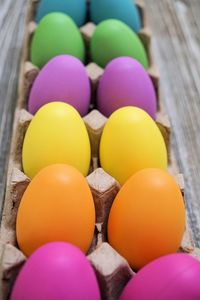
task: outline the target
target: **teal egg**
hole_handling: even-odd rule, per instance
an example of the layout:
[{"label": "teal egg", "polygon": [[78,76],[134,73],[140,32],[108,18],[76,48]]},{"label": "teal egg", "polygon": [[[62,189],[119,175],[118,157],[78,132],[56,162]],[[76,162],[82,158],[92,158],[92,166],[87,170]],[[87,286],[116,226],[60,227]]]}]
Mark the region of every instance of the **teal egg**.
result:
[{"label": "teal egg", "polygon": [[91,21],[97,24],[104,20],[109,19],[117,19],[123,22],[133,29],[136,33],[140,31],[141,27],[141,21],[139,12],[137,7],[133,0],[91,0],[90,9],[90,13]]},{"label": "teal egg", "polygon": [[41,0],[39,3],[35,19],[37,23],[46,15],[52,12],[61,12],[66,14],[70,16],[78,26],[82,26],[86,21],[86,1],[84,0]]}]

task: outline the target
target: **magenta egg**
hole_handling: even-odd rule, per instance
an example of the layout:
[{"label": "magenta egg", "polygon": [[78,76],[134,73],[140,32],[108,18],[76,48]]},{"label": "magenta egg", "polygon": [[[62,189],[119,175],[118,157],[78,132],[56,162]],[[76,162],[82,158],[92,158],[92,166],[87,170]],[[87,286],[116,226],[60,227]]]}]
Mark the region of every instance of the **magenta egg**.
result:
[{"label": "magenta egg", "polygon": [[135,106],[140,108],[144,110],[154,119],[156,118],[156,111],[157,107],[156,96],[154,88],[151,80],[147,72],[141,64],[137,61],[132,58],[128,57],[120,57],[113,60],[106,66],[105,71],[101,79],[98,87],[97,98],[97,107],[101,113],[108,117],[116,110],[122,107],[127,106]]},{"label": "magenta egg", "polygon": [[140,270],[129,282],[123,291],[120,300],[156,300],[154,299],[163,300],[200,300],[200,287],[199,283],[200,273],[200,262],[194,258],[186,254],[172,254],[160,258],[150,263]]},{"label": "magenta egg", "polygon": [[60,242],[56,242],[54,243],[50,243],[43,246],[34,252],[24,265],[15,282],[12,292],[10,300],[64,300],[100,300],[100,293],[95,274],[89,262],[82,252],[76,247],[66,243]]},{"label": "magenta egg", "polygon": [[81,61],[74,57],[69,55],[61,55],[54,58],[47,63],[41,70],[35,80],[31,89],[29,98],[28,103],[28,111],[34,115],[40,107],[50,102],[57,101],[65,102],[71,105],[78,110],[82,117],[88,112],[90,101],[90,83],[84,66]]}]

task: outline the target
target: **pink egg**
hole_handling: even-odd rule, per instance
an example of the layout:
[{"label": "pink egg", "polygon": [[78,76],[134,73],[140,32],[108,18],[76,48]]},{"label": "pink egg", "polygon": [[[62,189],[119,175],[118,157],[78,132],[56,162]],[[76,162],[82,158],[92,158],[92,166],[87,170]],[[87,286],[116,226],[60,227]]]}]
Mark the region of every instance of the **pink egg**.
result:
[{"label": "pink egg", "polygon": [[200,300],[200,287],[199,283],[200,273],[200,262],[194,258],[186,254],[172,254],[160,258],[150,263],[140,270],[129,282],[122,293],[120,300],[189,300]]},{"label": "pink egg", "polygon": [[50,243],[43,246],[33,253],[31,257],[27,261],[23,267],[17,278],[13,288],[10,300],[76,300],[100,300],[100,293],[95,274],[88,260],[80,250],[70,244],[59,242],[54,243]]},{"label": "pink egg", "polygon": [[97,107],[101,113],[108,117],[116,110],[122,107],[127,106],[135,106],[140,108],[144,110],[155,120],[156,114],[156,106],[157,108],[155,91],[151,80],[148,74],[142,65],[137,61],[132,58],[128,57],[120,57],[113,60],[106,66],[105,71],[101,79],[98,87],[97,98]]},{"label": "pink egg", "polygon": [[35,114],[40,107],[50,102],[57,101],[65,102],[71,105],[78,110],[82,117],[88,112],[90,101],[90,83],[84,66],[81,61],[74,57],[69,55],[61,55],[56,57],[55,57],[46,64],[41,70],[39,74],[36,78],[33,84],[30,94],[28,102],[28,109],[30,113]]}]

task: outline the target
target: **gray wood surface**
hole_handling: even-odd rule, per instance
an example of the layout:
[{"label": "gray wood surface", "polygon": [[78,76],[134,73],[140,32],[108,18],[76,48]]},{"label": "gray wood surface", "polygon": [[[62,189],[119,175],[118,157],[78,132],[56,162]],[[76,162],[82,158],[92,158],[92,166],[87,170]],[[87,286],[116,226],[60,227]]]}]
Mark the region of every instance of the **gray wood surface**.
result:
[{"label": "gray wood surface", "polygon": [[[153,33],[153,48],[154,58],[157,64],[161,74],[161,87],[164,103],[172,123],[174,136],[173,143],[176,155],[180,168],[184,174],[186,183],[186,196],[188,212],[196,243],[200,246],[200,174],[200,60],[200,0],[185,0],[181,1],[169,0],[146,0],[146,6]],[[17,94],[17,88],[19,65],[24,27],[25,14],[27,7],[28,0],[0,0],[0,43],[1,47],[0,54],[0,208],[2,204],[5,188],[6,173],[9,150],[13,116]]]},{"label": "gray wood surface", "polygon": [[13,115],[17,98],[17,89],[19,69],[19,63],[24,32],[25,14],[27,7],[27,0],[0,0],[0,209],[1,211],[4,196],[5,188],[6,176],[8,159],[11,135],[13,119]]},{"label": "gray wood surface", "polygon": [[153,48],[154,58],[160,71],[161,77],[161,87],[163,99],[166,109],[171,121],[174,135],[173,144],[178,162],[181,170],[184,174],[186,186],[185,191],[186,194],[187,208],[191,225],[197,245],[200,246],[200,148],[200,0],[194,0],[177,1],[167,0],[146,0],[147,10],[153,33]]}]

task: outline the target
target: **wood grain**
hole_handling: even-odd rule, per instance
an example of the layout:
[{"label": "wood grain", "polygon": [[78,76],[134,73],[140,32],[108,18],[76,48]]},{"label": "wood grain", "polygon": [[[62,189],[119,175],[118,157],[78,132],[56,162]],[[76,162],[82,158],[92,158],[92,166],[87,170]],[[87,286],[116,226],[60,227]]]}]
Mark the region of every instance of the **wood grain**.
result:
[{"label": "wood grain", "polygon": [[19,0],[15,1],[9,0],[0,0],[0,43],[1,47],[0,54],[0,210],[2,209],[3,199],[4,197],[8,158],[13,119],[13,115],[17,98],[17,86],[19,70],[19,61],[21,53],[22,41],[24,33],[24,29],[25,15],[27,7],[27,0]]},{"label": "wood grain", "polygon": [[200,21],[199,17],[200,9],[200,0],[184,1],[161,0],[163,1],[146,0],[146,6],[153,33],[153,48],[154,58],[160,71],[161,77],[161,89],[164,103],[168,114],[169,114],[174,133],[173,144],[180,168],[184,174],[186,186],[185,189],[186,202],[190,222],[197,245],[200,246],[200,182],[200,86],[200,61],[199,57],[200,51]]},{"label": "wood grain", "polygon": [[[153,35],[153,50],[154,58],[160,70],[161,76],[161,89],[166,109],[170,117],[173,128],[174,135],[173,144],[180,168],[184,172],[186,184],[186,196],[188,213],[196,244],[200,247],[200,200],[199,196],[200,186],[200,88],[200,20],[199,16],[200,12],[200,0],[185,1],[163,0],[145,0]],[[4,196],[6,173],[14,109],[17,96],[17,85],[19,70],[19,60],[21,53],[22,40],[24,32],[25,16],[28,0],[0,0],[0,43],[1,47],[0,56],[0,209],[2,205],[3,194]]]}]

